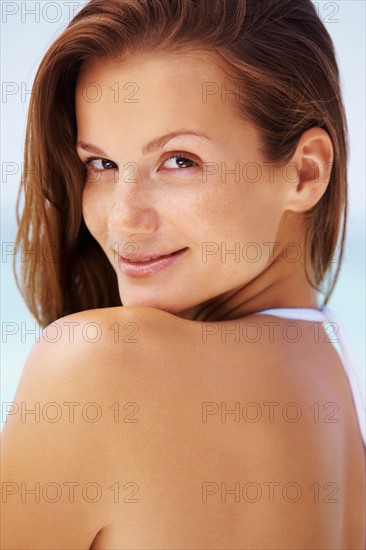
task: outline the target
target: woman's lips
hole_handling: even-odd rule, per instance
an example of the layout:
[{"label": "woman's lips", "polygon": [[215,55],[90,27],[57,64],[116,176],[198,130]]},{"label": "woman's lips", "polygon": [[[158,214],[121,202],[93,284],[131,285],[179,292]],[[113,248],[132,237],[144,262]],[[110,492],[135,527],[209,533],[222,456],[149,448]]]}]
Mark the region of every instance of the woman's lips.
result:
[{"label": "woman's lips", "polygon": [[127,275],[134,277],[143,277],[155,274],[156,273],[175,262],[188,248],[184,248],[175,252],[162,256],[158,258],[144,261],[134,261],[126,259],[119,255],[119,267],[122,272]]}]

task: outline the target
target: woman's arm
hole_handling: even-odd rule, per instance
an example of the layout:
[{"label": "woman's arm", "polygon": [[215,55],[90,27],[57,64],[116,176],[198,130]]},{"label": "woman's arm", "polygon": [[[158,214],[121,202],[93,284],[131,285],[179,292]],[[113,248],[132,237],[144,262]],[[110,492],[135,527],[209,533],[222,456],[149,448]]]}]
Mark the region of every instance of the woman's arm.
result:
[{"label": "woman's arm", "polygon": [[[48,333],[49,341],[42,339],[33,345],[25,363],[13,404],[8,406],[8,414],[1,438],[2,526],[2,549],[88,549],[95,536],[105,523],[106,504],[103,498],[97,499],[99,487],[103,490],[103,473],[99,478],[96,466],[98,459],[98,445],[101,435],[101,423],[86,422],[80,411],[83,403],[98,401],[93,368],[98,350],[89,343],[77,336],[71,341],[69,332],[63,331],[61,339],[51,343],[51,328]],[[97,408],[90,407],[87,412],[91,418]],[[71,316],[62,320],[71,321],[77,316]]]}]

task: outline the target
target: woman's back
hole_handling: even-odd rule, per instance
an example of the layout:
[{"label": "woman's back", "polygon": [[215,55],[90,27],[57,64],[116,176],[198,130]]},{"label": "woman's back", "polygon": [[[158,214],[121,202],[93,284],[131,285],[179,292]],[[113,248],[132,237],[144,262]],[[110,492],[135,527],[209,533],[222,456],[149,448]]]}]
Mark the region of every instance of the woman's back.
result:
[{"label": "woman's back", "polygon": [[[351,391],[340,360],[320,323],[292,320],[292,328],[286,319],[265,315],[249,315],[239,320],[211,323],[187,321],[155,308],[121,308],[84,311],[58,321],[64,328],[74,326],[73,342],[65,336],[55,345],[45,341],[30,354],[15,401],[31,410],[40,402],[41,414],[37,421],[11,414],[2,435],[6,443],[1,462],[9,486],[4,514],[4,540],[11,540],[10,548],[22,548],[25,540],[34,548],[152,549],[197,548],[363,549],[364,545],[364,448]],[[101,338],[93,343],[89,325],[99,326]],[[295,344],[288,341],[296,337],[293,329],[302,336]],[[314,341],[314,327],[319,326],[318,340]],[[38,526],[41,517],[47,517],[47,523]],[[55,421],[54,409],[63,411]]]},{"label": "woman's back", "polygon": [[[188,322],[153,310],[150,327],[151,345],[139,345],[135,363],[122,364],[124,389],[114,393],[115,399],[139,403],[139,421],[124,438],[118,428],[106,443],[109,455],[115,456],[112,479],[137,484],[126,487],[125,495],[132,495],[138,502],[110,506],[109,523],[94,540],[92,548],[302,548],[364,548],[364,448],[350,387],[341,361],[320,323],[295,319],[296,311],[291,321],[277,317],[249,315],[244,319],[219,323]],[[111,386],[117,387],[114,368]],[[142,333],[145,325],[143,320],[139,323]]]}]

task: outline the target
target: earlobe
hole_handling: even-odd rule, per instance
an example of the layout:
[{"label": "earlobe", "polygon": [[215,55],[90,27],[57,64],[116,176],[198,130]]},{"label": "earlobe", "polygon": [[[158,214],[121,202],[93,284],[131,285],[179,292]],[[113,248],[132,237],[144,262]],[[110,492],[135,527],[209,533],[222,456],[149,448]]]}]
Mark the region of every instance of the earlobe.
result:
[{"label": "earlobe", "polygon": [[308,210],[314,206],[321,198],[324,194],[328,186],[332,169],[334,157],[334,151],[332,141],[328,133],[323,128],[312,128],[303,133],[299,141],[297,148],[292,160],[298,168],[298,177],[296,185],[291,191],[290,209],[294,211],[300,212]]}]

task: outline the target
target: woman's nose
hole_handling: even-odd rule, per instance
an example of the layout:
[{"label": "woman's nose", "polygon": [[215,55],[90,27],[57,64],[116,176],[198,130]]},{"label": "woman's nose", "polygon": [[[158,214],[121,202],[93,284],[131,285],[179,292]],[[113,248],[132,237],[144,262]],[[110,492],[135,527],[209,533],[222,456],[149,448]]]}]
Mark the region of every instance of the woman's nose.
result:
[{"label": "woman's nose", "polygon": [[143,190],[143,183],[135,177],[135,181],[120,181],[115,187],[112,198],[112,202],[109,213],[109,218],[108,223],[110,231],[115,235],[126,234],[152,233],[158,228],[158,215],[156,209],[153,205],[151,194]]}]

